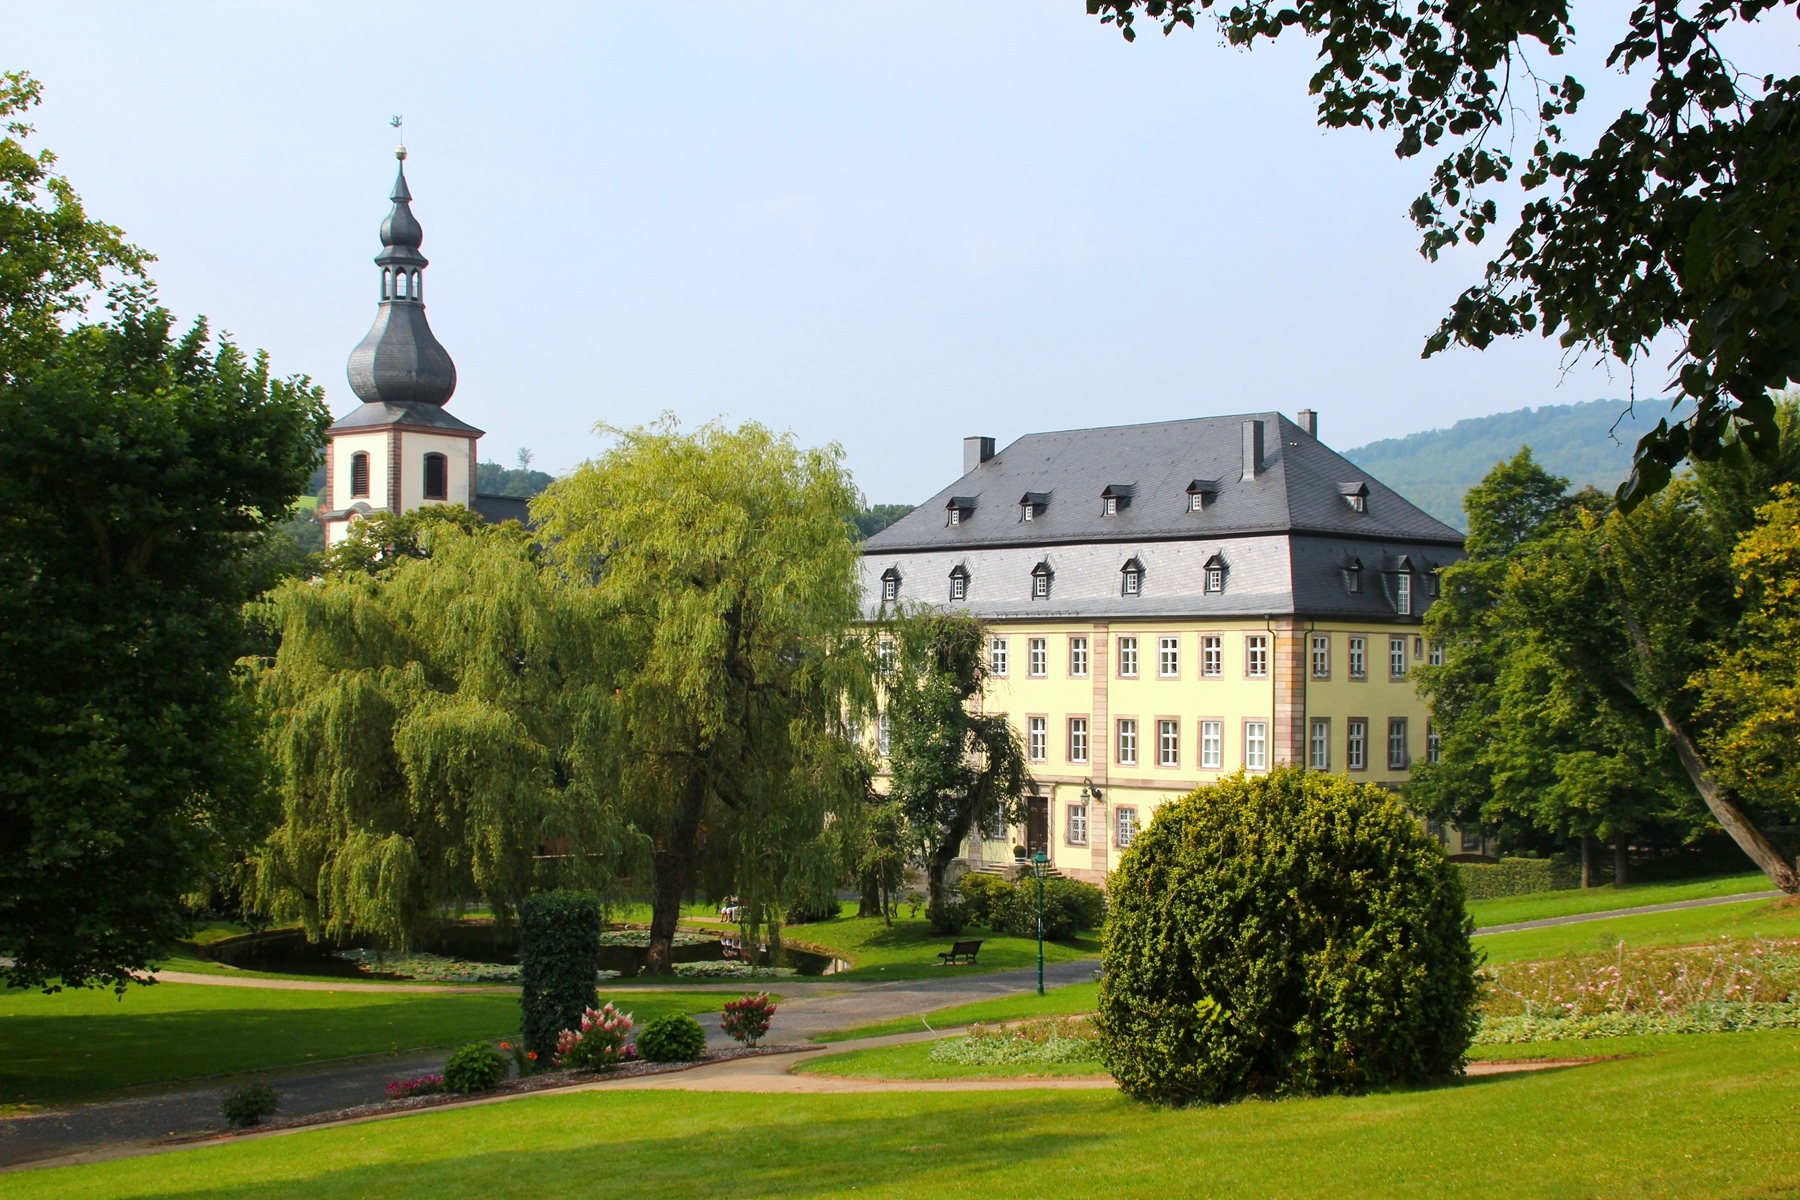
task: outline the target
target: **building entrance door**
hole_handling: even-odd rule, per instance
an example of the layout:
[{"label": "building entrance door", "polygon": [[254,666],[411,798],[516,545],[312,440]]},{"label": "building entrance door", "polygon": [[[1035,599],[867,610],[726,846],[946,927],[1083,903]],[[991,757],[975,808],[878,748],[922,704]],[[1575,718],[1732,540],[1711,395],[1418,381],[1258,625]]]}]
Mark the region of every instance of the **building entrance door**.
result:
[{"label": "building entrance door", "polygon": [[1028,797],[1027,830],[1026,844],[1028,856],[1034,857],[1041,852],[1047,856],[1050,848],[1049,839],[1049,801],[1047,797]]}]

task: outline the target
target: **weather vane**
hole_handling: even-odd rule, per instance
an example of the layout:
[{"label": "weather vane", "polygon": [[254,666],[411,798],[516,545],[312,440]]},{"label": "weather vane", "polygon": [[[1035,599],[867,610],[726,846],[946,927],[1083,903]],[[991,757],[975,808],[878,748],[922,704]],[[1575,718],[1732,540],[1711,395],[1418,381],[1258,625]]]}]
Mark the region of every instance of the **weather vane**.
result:
[{"label": "weather vane", "polygon": [[[401,129],[403,123],[403,119],[401,115],[397,114],[390,117],[390,125],[397,130]],[[396,157],[403,160],[407,157],[402,135],[401,143],[396,148]]]}]

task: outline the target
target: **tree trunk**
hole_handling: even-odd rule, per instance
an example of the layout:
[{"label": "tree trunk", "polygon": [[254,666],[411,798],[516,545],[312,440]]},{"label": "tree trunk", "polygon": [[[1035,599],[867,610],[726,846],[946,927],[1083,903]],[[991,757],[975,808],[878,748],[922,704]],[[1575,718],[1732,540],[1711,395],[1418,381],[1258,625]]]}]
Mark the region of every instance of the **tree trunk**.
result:
[{"label": "tree trunk", "polygon": [[1709,809],[1725,830],[1781,891],[1790,895],[1800,893],[1800,878],[1793,865],[1741,809],[1724,796],[1701,754],[1684,728],[1665,711],[1658,709],[1658,715],[1674,743],[1679,759]]},{"label": "tree trunk", "polygon": [[650,940],[645,969],[647,975],[672,975],[671,951],[681,906],[692,883],[694,868],[694,846],[703,812],[706,792],[704,780],[696,773],[686,784],[674,825],[666,841],[652,855],[654,886]]},{"label": "tree trunk", "polygon": [[862,918],[883,915],[883,903],[881,885],[878,875],[872,871],[864,873],[857,917]]},{"label": "tree trunk", "polygon": [[1592,887],[1592,836],[1585,833],[1580,837],[1581,853],[1581,889],[1588,889]]},{"label": "tree trunk", "polygon": [[[1724,796],[1699,750],[1683,725],[1664,707],[1656,706],[1655,711],[1674,744],[1678,757],[1705,804],[1722,827],[1782,892],[1792,895],[1800,892],[1800,877],[1782,852],[1766,837],[1745,812]],[[1654,662],[1654,657],[1646,633],[1625,602],[1621,588],[1618,594],[1621,612],[1636,651],[1648,662]]]},{"label": "tree trunk", "polygon": [[1616,888],[1622,886],[1628,882],[1629,855],[1628,836],[1622,831],[1615,834],[1613,850],[1614,867],[1613,872],[1613,883]]}]

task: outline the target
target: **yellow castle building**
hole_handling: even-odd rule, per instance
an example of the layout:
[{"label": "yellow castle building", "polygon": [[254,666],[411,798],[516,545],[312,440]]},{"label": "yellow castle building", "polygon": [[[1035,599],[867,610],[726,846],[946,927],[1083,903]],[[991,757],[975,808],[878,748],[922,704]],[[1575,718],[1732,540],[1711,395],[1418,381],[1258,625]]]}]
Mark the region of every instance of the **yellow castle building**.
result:
[{"label": "yellow castle building", "polygon": [[1298,763],[1395,788],[1408,779],[1413,762],[1436,755],[1436,739],[1410,675],[1439,652],[1422,637],[1421,616],[1437,594],[1438,570],[1463,556],[1462,537],[1317,440],[1317,414],[1303,409],[1295,422],[1274,412],[1026,435],[996,453],[993,438],[966,438],[963,477],[866,543],[862,566],[865,607],[871,617],[899,602],[923,602],[975,614],[990,626],[986,711],[1006,713],[1024,744],[1038,791],[1021,826],[983,831],[965,847],[969,866],[1012,861],[1016,845],[1044,854],[1066,876],[1100,883],[1158,806],[1231,772]]}]

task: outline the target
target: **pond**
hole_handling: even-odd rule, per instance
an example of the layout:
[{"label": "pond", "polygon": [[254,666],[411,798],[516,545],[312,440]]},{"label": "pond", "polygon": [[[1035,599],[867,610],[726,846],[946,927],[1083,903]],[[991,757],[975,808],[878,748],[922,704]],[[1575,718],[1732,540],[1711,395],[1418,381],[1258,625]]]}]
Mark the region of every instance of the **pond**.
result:
[{"label": "pond", "polygon": [[[390,974],[363,970],[357,963],[334,956],[337,950],[374,947],[372,941],[357,939],[311,943],[300,929],[280,929],[225,939],[202,948],[209,959],[243,969],[344,978],[397,978]],[[474,963],[515,964],[519,961],[517,927],[499,928],[491,921],[450,922],[415,948],[421,952]],[[596,968],[629,978],[640,974],[648,957],[648,931],[611,928],[603,933]],[[743,961],[747,958],[736,940],[683,930],[671,950],[672,963]],[[791,968],[800,976],[822,976],[846,969],[850,964],[827,954],[784,945],[773,963],[766,943],[755,950],[756,965]]]}]

